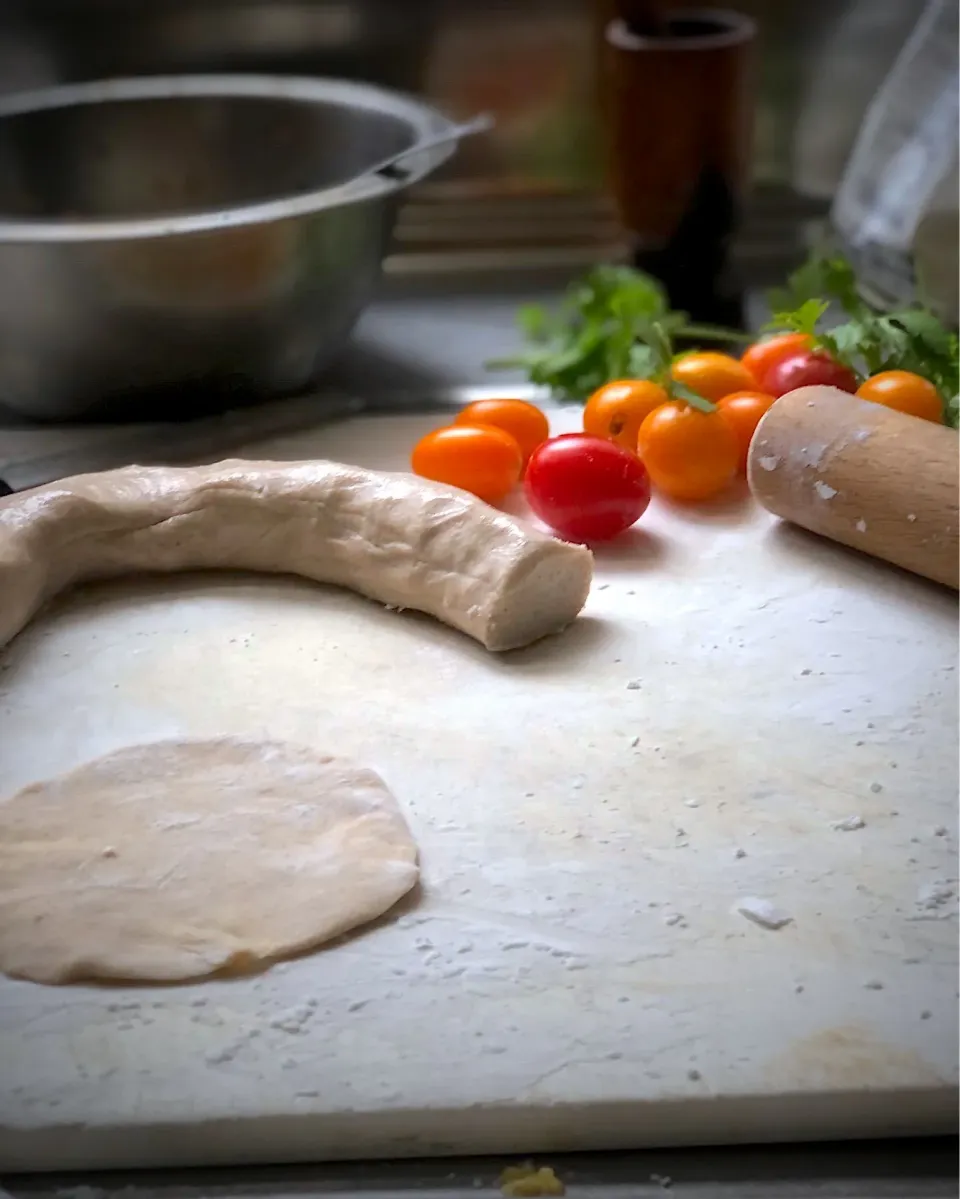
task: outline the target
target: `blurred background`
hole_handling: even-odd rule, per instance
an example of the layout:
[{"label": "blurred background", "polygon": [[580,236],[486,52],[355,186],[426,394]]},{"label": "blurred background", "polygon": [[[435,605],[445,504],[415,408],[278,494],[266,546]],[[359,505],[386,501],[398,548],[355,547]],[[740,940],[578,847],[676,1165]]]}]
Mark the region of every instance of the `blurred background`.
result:
[{"label": "blurred background", "polygon": [[[520,382],[523,372],[490,376],[485,363],[520,349],[515,312],[520,301],[552,303],[568,280],[601,261],[633,262],[664,280],[673,305],[699,319],[756,330],[769,318],[766,294],[829,235],[855,266],[860,287],[879,307],[896,308],[919,297],[956,326],[958,266],[957,171],[957,0],[739,0],[733,13],[721,3],[681,4],[679,0],[120,0],[0,0],[0,94],[116,77],[227,73],[322,76],[366,82],[418,96],[454,119],[492,113],[494,131],[464,141],[449,162],[404,194],[384,262],[384,277],[324,385],[372,405],[460,400],[467,388]],[[47,363],[65,388],[79,390],[76,354],[115,369],[114,347],[135,346],[126,327],[140,316],[124,301],[104,316],[71,308],[53,334],[56,353],[38,352],[22,297],[31,289],[7,271],[8,362],[31,378]],[[0,387],[0,463],[14,451],[13,429],[33,416],[62,418],[80,410],[42,389],[17,401]],[[235,402],[232,381],[223,397],[204,383],[201,398],[179,385],[155,400],[163,417],[181,420]],[[196,329],[187,284],[182,303],[160,294],[142,306],[145,344],[154,348],[154,310],[165,314],[166,329]],[[153,420],[135,369],[127,367],[117,419]],[[277,311],[249,314],[264,329],[290,328],[287,284],[278,285]],[[40,333],[49,335],[51,294],[43,273],[35,297]],[[109,308],[112,261],[95,264],[93,294]],[[52,251],[41,263],[65,287],[75,276]],[[327,292],[299,263],[290,268],[320,304]],[[152,172],[180,177],[181,156],[167,154]],[[129,148],[134,163],[152,152],[138,142]],[[698,48],[699,29],[720,35]],[[230,291],[229,260],[218,284]],[[258,153],[273,154],[263,136]]]},{"label": "blurred background", "polygon": [[[437,273],[550,267],[571,268],[625,253],[623,235],[605,185],[597,80],[601,31],[615,10],[611,0],[284,0],[107,0],[1,0],[0,13],[0,89],[11,91],[61,82],[140,74],[229,71],[334,75],[376,82],[424,96],[455,116],[490,110],[499,121],[494,134],[465,143],[447,169],[417,190],[401,216],[387,274]],[[868,104],[915,24],[920,6],[913,0],[741,0],[737,8],[757,20],[756,111],[750,170],[753,186],[735,247],[735,259],[755,284],[779,281],[828,209]]]}]

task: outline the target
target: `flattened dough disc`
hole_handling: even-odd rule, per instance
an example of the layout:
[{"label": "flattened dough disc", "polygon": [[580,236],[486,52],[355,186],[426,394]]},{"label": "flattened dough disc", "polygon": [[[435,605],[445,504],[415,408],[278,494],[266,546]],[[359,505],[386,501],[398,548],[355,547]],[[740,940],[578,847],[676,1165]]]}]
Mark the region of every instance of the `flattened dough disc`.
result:
[{"label": "flattened dough disc", "polygon": [[239,969],[309,949],[378,917],[414,886],[418,878],[417,849],[394,797],[375,772],[291,743],[226,738],[159,742],[122,749],[54,779],[28,786],[0,805],[0,971],[50,984],[96,978],[175,981]]}]

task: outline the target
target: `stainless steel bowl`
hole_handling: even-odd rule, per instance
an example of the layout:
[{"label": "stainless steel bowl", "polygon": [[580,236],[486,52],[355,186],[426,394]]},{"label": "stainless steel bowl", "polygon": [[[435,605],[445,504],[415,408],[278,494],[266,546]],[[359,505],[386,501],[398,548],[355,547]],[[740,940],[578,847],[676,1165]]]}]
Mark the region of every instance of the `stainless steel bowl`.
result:
[{"label": "stainless steel bowl", "polygon": [[[337,355],[376,284],[401,189],[432,171],[454,151],[450,144],[416,153],[415,148],[453,129],[452,123],[424,103],[373,86],[333,80],[259,76],[192,76],[113,81],[56,88],[0,98],[0,403],[38,420],[73,418],[105,406],[133,417],[148,403],[197,390],[271,396],[303,389]],[[370,173],[376,163],[410,147],[400,179]]]}]

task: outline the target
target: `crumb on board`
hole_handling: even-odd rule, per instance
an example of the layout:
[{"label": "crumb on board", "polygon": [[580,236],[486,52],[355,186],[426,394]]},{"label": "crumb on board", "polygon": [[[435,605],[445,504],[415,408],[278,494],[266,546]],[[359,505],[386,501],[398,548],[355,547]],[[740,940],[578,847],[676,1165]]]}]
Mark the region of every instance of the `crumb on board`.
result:
[{"label": "crumb on board", "polygon": [[837,820],[830,821],[830,827],[836,831],[847,832],[860,830],[866,827],[866,823],[860,815],[853,814]]},{"label": "crumb on board", "polygon": [[567,1189],[551,1167],[545,1166],[536,1167],[531,1161],[504,1169],[499,1178],[501,1193],[509,1199],[525,1199],[529,1197],[552,1196],[564,1196]]},{"label": "crumb on board", "polygon": [[750,896],[738,900],[736,906],[737,912],[752,922],[764,928],[772,930],[778,930],[793,922],[791,916],[765,898]]}]

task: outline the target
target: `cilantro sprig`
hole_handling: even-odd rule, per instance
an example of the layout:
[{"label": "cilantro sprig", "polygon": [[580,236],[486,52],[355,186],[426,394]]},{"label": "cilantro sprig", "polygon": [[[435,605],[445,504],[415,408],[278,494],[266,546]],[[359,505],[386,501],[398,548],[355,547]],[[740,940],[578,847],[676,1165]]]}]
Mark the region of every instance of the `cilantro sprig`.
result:
[{"label": "cilantro sprig", "polygon": [[556,399],[581,402],[606,383],[620,378],[653,379],[667,387],[668,393],[708,412],[714,408],[711,402],[668,377],[675,356],[674,343],[679,338],[711,341],[750,340],[735,330],[690,322],[685,313],[670,309],[665,290],[654,277],[626,266],[600,265],[570,287],[558,309],[552,311],[539,306],[526,306],[518,312],[518,323],[528,346],[521,354],[487,363],[488,369],[523,369],[531,383],[549,388]]},{"label": "cilantro sprig", "polygon": [[[944,422],[957,429],[960,412],[960,351],[957,333],[945,327],[934,313],[920,304],[886,314],[874,308],[860,296],[853,268],[840,256],[814,255],[789,278],[786,288],[769,294],[773,317],[766,328],[773,330],[790,330],[810,335],[815,346],[852,370],[861,379],[892,369],[909,371],[928,379],[938,390],[944,404]],[[830,326],[823,321],[833,307],[843,313],[847,320]]]}]

